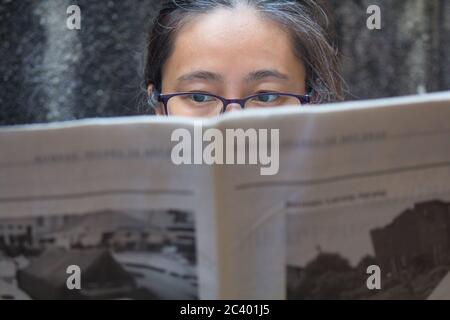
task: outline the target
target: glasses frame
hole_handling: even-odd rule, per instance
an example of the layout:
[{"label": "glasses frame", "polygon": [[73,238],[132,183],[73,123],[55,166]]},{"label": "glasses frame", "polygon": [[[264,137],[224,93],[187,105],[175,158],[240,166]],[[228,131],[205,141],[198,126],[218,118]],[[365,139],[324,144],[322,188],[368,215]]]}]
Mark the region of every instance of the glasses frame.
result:
[{"label": "glasses frame", "polygon": [[184,95],[193,95],[197,94],[201,95],[205,95],[216,98],[222,101],[223,105],[221,112],[218,114],[224,114],[229,104],[240,104],[241,109],[245,109],[245,104],[250,100],[256,97],[263,95],[276,95],[293,97],[298,99],[301,105],[305,105],[311,103],[311,95],[301,95],[289,93],[271,92],[257,94],[246,97],[242,99],[227,99],[223,97],[217,95],[204,93],[205,92],[179,92],[181,93],[165,94],[157,94],[157,101],[163,103],[165,115],[169,117],[168,108],[168,103],[171,98]]}]

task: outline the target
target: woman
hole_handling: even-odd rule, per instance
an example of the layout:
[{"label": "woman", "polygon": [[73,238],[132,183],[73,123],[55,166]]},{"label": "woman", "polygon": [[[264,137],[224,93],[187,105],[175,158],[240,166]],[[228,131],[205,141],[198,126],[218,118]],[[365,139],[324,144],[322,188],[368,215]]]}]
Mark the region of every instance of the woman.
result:
[{"label": "woman", "polygon": [[149,96],[148,102],[158,115],[210,117],[226,112],[243,109],[329,102],[342,99],[341,79],[338,73],[338,61],[336,51],[328,41],[326,31],[328,20],[324,10],[313,0],[296,1],[264,0],[172,0],[165,4],[154,24],[149,38],[146,72],[146,84]]}]

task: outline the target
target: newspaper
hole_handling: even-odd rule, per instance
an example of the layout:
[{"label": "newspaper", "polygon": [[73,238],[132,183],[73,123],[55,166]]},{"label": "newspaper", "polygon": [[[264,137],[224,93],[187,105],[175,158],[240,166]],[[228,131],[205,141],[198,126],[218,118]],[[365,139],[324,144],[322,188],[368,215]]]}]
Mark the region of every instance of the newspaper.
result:
[{"label": "newspaper", "polygon": [[[445,299],[450,297],[450,92],[426,95],[318,106],[237,112],[218,118],[205,120],[184,118],[142,117],[85,120],[61,123],[0,128],[0,299],[388,299]],[[262,164],[210,164],[196,160],[189,164],[175,164],[173,133],[181,128],[195,136],[201,130],[214,129],[218,132],[253,129],[279,133],[276,174],[262,174]],[[195,144],[189,152],[196,154]]]}]

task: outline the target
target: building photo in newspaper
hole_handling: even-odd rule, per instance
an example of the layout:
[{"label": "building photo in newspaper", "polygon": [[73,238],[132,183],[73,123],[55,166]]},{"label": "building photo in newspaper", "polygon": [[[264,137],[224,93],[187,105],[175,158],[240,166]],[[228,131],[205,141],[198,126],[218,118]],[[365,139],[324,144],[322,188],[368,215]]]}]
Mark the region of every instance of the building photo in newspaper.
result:
[{"label": "building photo in newspaper", "polygon": [[[287,280],[287,299],[363,299],[404,300],[441,299],[450,297],[450,194],[416,200],[396,200],[379,203],[328,209],[320,212],[299,214],[294,209],[287,215],[288,235]],[[377,266],[381,272],[380,286],[379,290],[369,290],[366,283],[369,276],[367,272],[369,266]]]},{"label": "building photo in newspaper", "polygon": [[[44,215],[24,218],[4,217],[0,218],[0,299],[198,299],[194,217],[194,213],[168,209],[170,210],[128,211],[105,210],[80,214]],[[67,268],[72,265],[81,269],[82,285],[80,290],[69,290],[67,286],[68,273]]]}]

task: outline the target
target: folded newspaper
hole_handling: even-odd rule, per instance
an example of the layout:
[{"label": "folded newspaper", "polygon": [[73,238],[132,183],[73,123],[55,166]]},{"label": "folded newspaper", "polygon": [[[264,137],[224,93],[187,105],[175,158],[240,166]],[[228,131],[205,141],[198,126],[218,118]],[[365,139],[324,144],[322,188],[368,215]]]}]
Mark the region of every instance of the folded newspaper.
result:
[{"label": "folded newspaper", "polygon": [[[0,299],[89,299],[102,298],[127,299],[450,299],[450,92],[426,95],[308,107],[236,112],[209,120],[156,117],[135,117],[85,120],[61,123],[0,128]],[[243,145],[248,152],[244,156],[239,150]],[[259,138],[257,145],[251,143],[254,137]],[[246,134],[241,142],[237,133]]]}]

